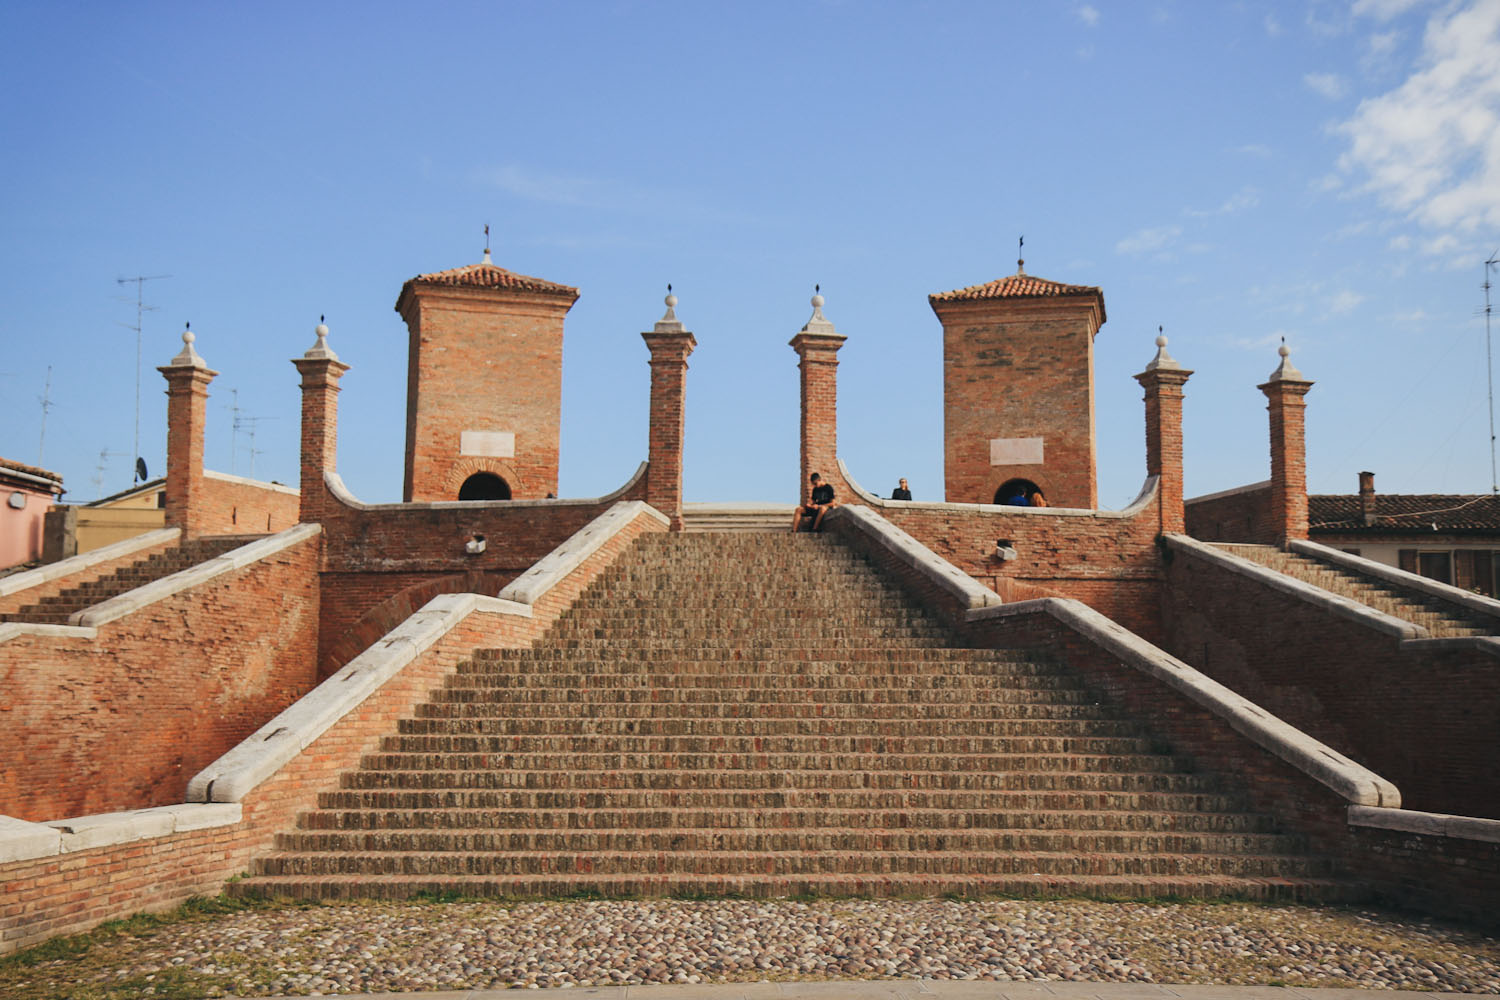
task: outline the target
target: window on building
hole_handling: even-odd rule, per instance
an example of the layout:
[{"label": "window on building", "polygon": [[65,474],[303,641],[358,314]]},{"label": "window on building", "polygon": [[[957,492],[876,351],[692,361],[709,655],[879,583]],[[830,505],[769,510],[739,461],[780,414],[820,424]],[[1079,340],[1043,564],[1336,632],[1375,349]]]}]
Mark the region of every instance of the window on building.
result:
[{"label": "window on building", "polygon": [[1496,597],[1496,583],[1500,576],[1500,550],[1455,548],[1451,549],[1402,549],[1398,551],[1398,565],[1401,569],[1466,590]]}]

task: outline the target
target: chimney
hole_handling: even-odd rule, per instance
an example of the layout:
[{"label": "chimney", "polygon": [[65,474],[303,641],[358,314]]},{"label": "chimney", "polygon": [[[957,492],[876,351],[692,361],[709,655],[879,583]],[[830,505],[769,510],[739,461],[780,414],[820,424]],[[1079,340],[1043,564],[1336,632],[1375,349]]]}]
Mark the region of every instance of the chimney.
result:
[{"label": "chimney", "polygon": [[1359,492],[1360,504],[1364,525],[1368,527],[1374,525],[1376,520],[1376,495],[1374,485],[1374,473],[1369,471],[1361,471],[1359,475]]}]

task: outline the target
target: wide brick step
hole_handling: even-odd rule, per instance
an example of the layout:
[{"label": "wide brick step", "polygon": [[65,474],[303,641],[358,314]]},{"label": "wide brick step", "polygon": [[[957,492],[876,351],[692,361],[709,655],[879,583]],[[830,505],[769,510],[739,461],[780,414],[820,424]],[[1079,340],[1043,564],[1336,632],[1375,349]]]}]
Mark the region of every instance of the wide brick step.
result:
[{"label": "wide brick step", "polygon": [[429,895],[509,899],[589,896],[658,898],[724,896],[770,899],[792,896],[855,897],[1072,897],[1107,899],[1175,897],[1188,898],[1243,898],[1263,902],[1324,902],[1358,898],[1358,888],[1334,879],[1273,877],[1060,875],[1031,873],[996,876],[968,873],[956,876],[889,875],[873,876],[711,876],[639,873],[631,876],[560,875],[497,878],[480,876],[387,876],[376,881],[365,875],[254,877],[231,883],[228,891],[236,896],[322,900],[373,899],[400,900]]},{"label": "wide brick step", "polygon": [[424,755],[547,752],[590,753],[614,749],[621,752],[840,753],[874,752],[902,754],[1146,754],[1153,750],[1153,740],[1138,736],[1085,736],[992,735],[973,722],[955,722],[930,734],[910,729],[886,733],[818,732],[815,725],[770,726],[764,720],[750,719],[737,721],[717,720],[697,725],[687,720],[668,720],[651,727],[636,721],[610,725],[610,720],[534,720],[529,724],[517,722],[508,735],[484,736],[404,735],[385,737],[381,752]]},{"label": "wide brick step", "polygon": [[792,630],[754,635],[724,635],[718,630],[705,628],[690,636],[663,634],[645,636],[625,630],[613,634],[571,637],[565,634],[550,636],[545,642],[546,648],[568,651],[580,655],[598,655],[630,656],[638,652],[662,651],[680,656],[690,647],[694,656],[708,656],[718,650],[739,659],[749,655],[774,653],[779,659],[811,661],[826,657],[829,651],[826,644],[843,643],[878,642],[881,647],[890,650],[913,648],[941,648],[951,644],[951,639],[935,630],[933,634],[908,636],[865,633],[856,628],[840,628],[822,632],[810,630]]},{"label": "wide brick step", "polygon": [[[1039,796],[1016,793],[874,793],[864,802],[852,793],[790,793],[782,798],[822,797],[832,801],[809,807],[777,802],[775,793],[539,792],[514,791],[505,795],[515,803],[504,808],[352,809],[325,806],[302,817],[297,826],[309,830],[484,830],[546,830],[747,828],[784,831],[790,827],[969,830],[1213,833],[1275,833],[1271,822],[1263,817],[1235,811],[1232,796],[1105,795],[1076,793]],[[1070,804],[1074,808],[1044,808],[1035,804],[1044,800]],[[670,798],[670,806],[652,805],[651,797]],[[355,792],[324,793],[353,799]],[[1214,811],[1209,804],[1221,804],[1230,808]]]},{"label": "wide brick step", "polygon": [[[1191,807],[1220,809],[1219,800],[1199,797],[1221,795],[1220,780],[1213,775],[1167,771],[1144,772],[1020,771],[978,772],[957,769],[854,772],[810,767],[796,770],[678,770],[614,768],[602,770],[487,771],[461,779],[452,771],[346,772],[341,778],[341,790],[325,795],[379,796],[368,801],[413,808],[498,808],[504,806],[513,792],[570,790],[584,793],[637,790],[684,792],[695,790],[749,791],[758,790],[808,791],[859,789],[879,790],[1009,792],[1029,796],[1039,809],[1072,808],[1058,803],[1056,796],[1077,794],[1099,796],[1153,794],[1192,796]],[[332,806],[367,801],[362,798],[330,800]]]},{"label": "wide brick step", "polygon": [[[743,705],[773,705],[788,701],[820,700],[833,705],[906,705],[916,710],[943,704],[964,705],[979,694],[974,688],[905,688],[862,690],[856,687],[793,690],[783,699],[775,689],[755,687],[733,688],[702,688],[636,684],[617,686],[629,700],[660,703],[724,703],[727,689],[735,692],[732,698]],[[429,701],[417,707],[416,718],[485,718],[508,717],[509,705],[520,702],[559,705],[574,702],[583,690],[575,685],[548,685],[544,676],[522,684],[449,687],[433,691]],[[1031,706],[1041,713],[1043,709],[1058,707],[1095,705],[1095,695],[1082,689],[1019,687],[996,687],[984,690],[982,696],[994,705]],[[494,693],[504,689],[503,699]]]},{"label": "wide brick step", "polygon": [[[305,831],[277,835],[276,849],[291,853],[336,852],[474,854],[508,853],[541,854],[572,852],[622,853],[781,853],[834,852],[851,854],[936,852],[1151,855],[1268,857],[1301,851],[1303,844],[1299,839],[1274,834],[1081,831],[1029,831],[885,826],[882,814],[869,815],[869,822],[855,827],[828,827],[816,822],[824,813],[785,812],[783,828],[733,829],[699,821],[690,813],[658,814],[688,821],[681,826],[664,824],[650,829],[503,829],[495,830]],[[1209,869],[1214,872],[1244,871],[1233,863]],[[1300,867],[1299,874],[1313,874],[1312,864]]]},{"label": "wide brick step", "polygon": [[655,727],[688,725],[716,720],[752,720],[778,731],[836,735],[936,735],[940,727],[955,721],[974,722],[976,734],[999,736],[1138,736],[1142,728],[1135,722],[1110,718],[1020,718],[996,712],[995,706],[967,704],[924,706],[915,714],[909,706],[884,705],[885,712],[870,711],[881,706],[826,705],[821,703],[785,704],[754,710],[744,704],[620,703],[581,701],[563,704],[517,704],[509,706],[513,717],[476,720],[417,718],[399,720],[396,731],[401,735],[454,737],[503,737],[518,731],[517,726],[551,723],[566,731],[614,731],[648,734]]},{"label": "wide brick step", "polygon": [[626,877],[643,873],[669,874],[789,876],[822,875],[905,875],[1044,874],[1062,876],[1218,876],[1265,877],[1326,875],[1326,864],[1302,856],[1126,852],[1030,851],[1005,852],[943,848],[926,851],[885,852],[832,850],[664,852],[660,851],[520,852],[442,852],[422,851],[278,852],[254,862],[253,873],[272,875],[364,875],[471,876],[569,874]]},{"label": "wide brick step", "polygon": [[851,752],[722,750],[709,747],[696,751],[624,751],[612,748],[593,752],[545,750],[467,754],[422,754],[374,753],[363,756],[357,778],[376,782],[369,787],[382,787],[380,782],[404,773],[420,775],[424,787],[483,787],[490,771],[512,769],[551,770],[674,769],[686,770],[707,769],[794,768],[870,770],[989,770],[1076,771],[1086,773],[1136,772],[1168,772],[1182,769],[1188,762],[1164,755],[1007,753],[945,754],[939,756],[924,752],[905,754],[876,750]]},{"label": "wide brick step", "polygon": [[[671,650],[631,650],[630,656],[644,662],[665,662],[674,664],[717,663],[747,660],[772,666],[781,665],[785,671],[791,663],[796,674],[857,671],[865,674],[930,671],[930,664],[987,664],[1040,672],[1063,673],[1067,672],[1044,658],[1009,651],[947,647],[905,648],[896,656],[887,648],[872,645],[796,651],[796,658],[784,651],[775,655],[750,657],[743,652],[693,649]],[[565,663],[574,673],[593,665],[621,663],[621,655],[609,655],[592,659],[579,656],[573,652],[554,649],[540,643],[527,649],[500,649],[480,648],[473,651],[469,662],[473,664],[519,662],[530,664],[551,661]],[[459,670],[470,669],[464,664],[460,664]]]}]

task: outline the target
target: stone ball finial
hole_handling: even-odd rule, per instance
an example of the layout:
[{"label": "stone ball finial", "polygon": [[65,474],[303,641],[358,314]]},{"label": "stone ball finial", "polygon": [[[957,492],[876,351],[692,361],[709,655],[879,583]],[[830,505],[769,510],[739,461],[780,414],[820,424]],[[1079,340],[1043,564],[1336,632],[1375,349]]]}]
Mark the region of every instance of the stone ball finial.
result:
[{"label": "stone ball finial", "polygon": [[329,333],[329,329],[323,319],[323,317],[320,317],[320,322],[315,328],[315,335],[320,340],[325,340]]},{"label": "stone ball finial", "polygon": [[825,302],[824,297],[820,294],[815,294],[811,300],[811,305],[816,309],[821,309]]},{"label": "stone ball finial", "polygon": [[664,301],[668,308],[674,308],[678,303],[678,297],[670,293],[665,297]]},{"label": "stone ball finial", "polygon": [[1155,345],[1159,348],[1163,348],[1168,344],[1168,339],[1163,334],[1159,334],[1155,340]]},{"label": "stone ball finial", "polygon": [[1289,349],[1283,342],[1278,348],[1278,355],[1284,359],[1288,357],[1290,353]]},{"label": "stone ball finial", "polygon": [[184,344],[185,345],[190,346],[194,343],[196,338],[190,329],[190,324],[187,324],[181,338]]}]

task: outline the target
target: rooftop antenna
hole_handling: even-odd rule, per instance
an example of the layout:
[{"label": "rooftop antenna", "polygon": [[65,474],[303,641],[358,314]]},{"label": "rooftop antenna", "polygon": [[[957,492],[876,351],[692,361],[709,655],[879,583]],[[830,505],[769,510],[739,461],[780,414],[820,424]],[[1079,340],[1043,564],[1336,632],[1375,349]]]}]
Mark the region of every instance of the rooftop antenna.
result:
[{"label": "rooftop antenna", "polygon": [[257,455],[265,454],[264,450],[256,449],[256,433],[258,423],[263,420],[274,420],[278,417],[250,416],[236,417],[248,427],[250,462],[249,476],[254,479],[255,473],[255,459]]},{"label": "rooftop antenna", "polygon": [[[135,331],[137,336],[137,354],[135,396],[135,416],[133,450],[132,454],[136,459],[140,457],[139,437],[140,431],[141,383],[143,313],[147,311],[155,311],[157,307],[143,305],[143,285],[145,281],[170,278],[172,275],[139,275],[134,277],[117,279],[117,284],[122,286],[133,282],[137,285],[136,308],[136,321],[134,325],[123,323],[119,324]],[[134,474],[139,475],[139,462]]]},{"label": "rooftop antenna", "polygon": [[241,410],[238,404],[238,389],[233,387],[230,391],[232,399],[229,409],[232,417],[231,424],[231,474],[237,474],[236,463],[238,446],[237,439],[241,423]]},{"label": "rooftop antenna", "polygon": [[123,453],[109,451],[107,447],[101,449],[95,471],[91,479],[96,488],[96,499],[102,499],[103,494],[102,489],[105,470],[108,464],[108,459],[112,457],[125,457]]},{"label": "rooftop antenna", "polygon": [[1493,368],[1491,338],[1491,314],[1492,310],[1490,292],[1491,287],[1490,272],[1500,261],[1500,250],[1496,250],[1485,262],[1484,280],[1482,285],[1485,295],[1485,302],[1484,306],[1487,360],[1490,444],[1492,473],[1492,495],[1500,493],[1500,487],[1497,483],[1496,464],[1496,442],[1494,412]]},{"label": "rooftop antenna", "polygon": [[42,412],[38,457],[38,466],[44,465],[44,454],[46,419],[49,411],[55,404],[50,400],[50,382],[52,366],[47,367],[44,392],[38,399]]}]

